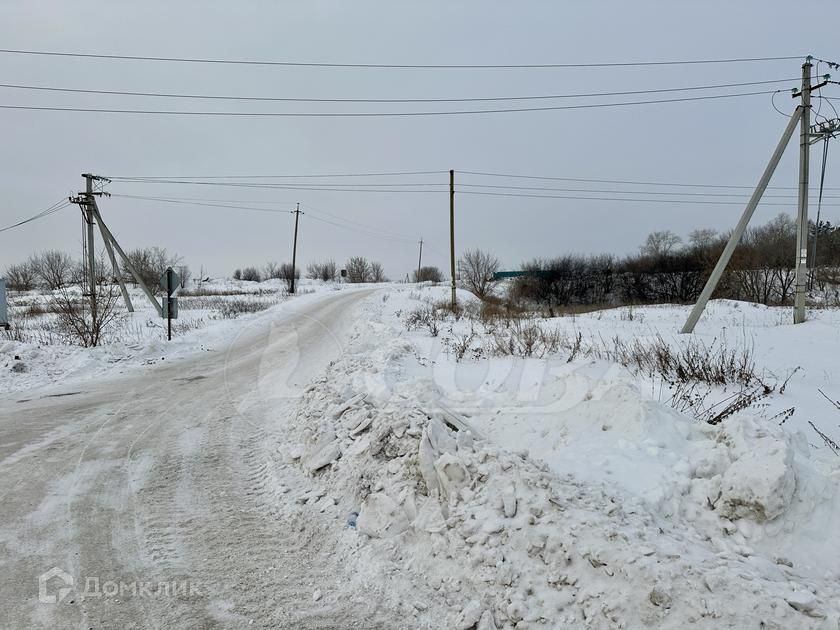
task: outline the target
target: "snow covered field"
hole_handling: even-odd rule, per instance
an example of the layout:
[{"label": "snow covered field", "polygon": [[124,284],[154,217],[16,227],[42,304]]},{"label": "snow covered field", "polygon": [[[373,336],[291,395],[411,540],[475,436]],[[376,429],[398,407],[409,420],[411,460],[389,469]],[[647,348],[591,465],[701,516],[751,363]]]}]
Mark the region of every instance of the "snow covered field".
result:
[{"label": "snow covered field", "polygon": [[[309,476],[305,486],[267,485],[283,513],[289,505],[341,532],[334,557],[401,611],[401,628],[750,628],[840,628],[840,550],[834,528],[840,517],[840,458],[813,427],[840,443],[838,356],[840,346],[840,309],[811,310],[807,324],[790,326],[790,310],[723,301],[712,302],[693,337],[676,334],[689,309],[675,306],[620,308],[532,323],[568,344],[526,356],[508,356],[498,348],[515,325],[439,313],[432,326],[412,323],[413,314],[448,298],[447,286],[387,285],[365,299],[340,357],[301,391],[282,381],[295,368],[264,357],[258,384],[259,400],[295,400],[296,415],[272,420],[277,431],[259,447],[273,452],[278,479],[289,466]],[[248,318],[275,318],[280,312],[322,298],[337,287],[312,285],[312,293],[290,299],[278,292],[255,297],[273,303],[268,310],[231,319],[216,317],[214,308],[183,309],[181,322],[204,320],[167,344],[158,321],[139,309],[125,329],[137,333],[92,350],[9,341],[0,342],[0,386],[10,392],[59,383],[64,387],[101,375],[144,369],[209,350],[223,350]],[[696,384],[677,400],[664,374],[626,367],[603,357],[619,343],[665,344],[676,351],[690,346],[750,358],[757,395],[740,399],[743,382]],[[743,400],[713,425],[697,418],[711,408],[717,413],[734,400]],[[324,585],[312,585],[316,603]],[[461,291],[462,304],[475,299]]]},{"label": "snow covered field", "polygon": [[[345,512],[359,512],[356,530],[349,530],[346,545],[388,574],[409,575],[414,586],[405,595],[417,627],[679,628],[837,628],[840,621],[840,555],[834,528],[840,515],[840,460],[812,429],[808,420],[837,440],[840,412],[816,390],[840,399],[836,358],[840,345],[840,310],[811,311],[811,321],[799,327],[786,325],[791,311],[731,302],[714,302],[698,327],[699,338],[709,344],[725,335],[730,348],[747,344],[754,354],[757,372],[776,389],[711,426],[669,406],[661,381],[606,361],[560,353],[537,359],[493,356],[457,359],[453,346],[475,331],[475,322],[444,318],[435,337],[425,328],[406,331],[406,317],[425,304],[446,299],[448,288],[394,288],[367,302],[368,315],[341,359],[305,394],[297,436],[282,453],[312,473],[321,490],[301,499],[317,503],[322,495],[334,498]],[[688,311],[682,307],[657,306],[605,311],[542,322],[583,338],[664,339],[677,347],[691,338],[675,334]],[[715,386],[705,396],[723,400],[732,393]],[[473,431],[455,430],[464,419]],[[480,347],[482,334],[477,334],[472,347]]]},{"label": "snow covered field", "polygon": [[[128,313],[120,300],[118,315],[113,324],[109,326],[102,345],[89,349],[82,348],[60,334],[61,329],[55,325],[56,316],[46,311],[51,295],[41,291],[9,294],[10,318],[14,326],[20,325],[20,331],[0,332],[0,388],[6,391],[15,391],[120,372],[140,366],[149,366],[166,359],[173,360],[191,353],[221,346],[250,318],[289,299],[284,283],[275,279],[260,283],[218,279],[202,283],[200,287],[193,286],[179,297],[179,318],[173,321],[173,340],[166,341],[166,321],[160,318],[139,288],[128,288],[136,312]],[[328,285],[304,280],[298,292],[298,298],[312,293],[333,290]]]}]

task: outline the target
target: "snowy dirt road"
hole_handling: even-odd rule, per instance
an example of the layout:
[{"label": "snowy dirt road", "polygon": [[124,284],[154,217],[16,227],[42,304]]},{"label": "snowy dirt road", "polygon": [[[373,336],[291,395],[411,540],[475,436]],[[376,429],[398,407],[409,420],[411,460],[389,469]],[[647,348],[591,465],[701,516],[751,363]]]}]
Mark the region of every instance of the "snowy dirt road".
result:
[{"label": "snowy dirt road", "polygon": [[206,628],[227,627],[318,628],[391,628],[401,626],[385,597],[334,553],[342,524],[294,501],[295,492],[309,482],[301,471],[276,460],[285,422],[290,421],[303,386],[342,353],[342,340],[353,323],[357,306],[371,292],[354,290],[301,301],[249,321],[227,347],[174,362],[160,361],[153,369],[112,379],[0,396],[0,626],[4,628]]}]

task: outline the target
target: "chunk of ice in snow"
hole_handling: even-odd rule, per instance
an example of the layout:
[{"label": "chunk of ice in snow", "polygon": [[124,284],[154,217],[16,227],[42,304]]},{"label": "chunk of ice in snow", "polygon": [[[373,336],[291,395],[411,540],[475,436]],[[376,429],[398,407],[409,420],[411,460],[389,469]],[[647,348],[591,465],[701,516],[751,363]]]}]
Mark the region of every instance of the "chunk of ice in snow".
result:
[{"label": "chunk of ice in snow", "polygon": [[432,446],[437,453],[450,453],[454,454],[457,450],[457,444],[450,431],[439,419],[433,417],[429,422],[426,428],[426,432]]},{"label": "chunk of ice in snow", "polygon": [[470,476],[469,472],[461,459],[450,453],[445,453],[436,460],[434,465],[444,496],[449,497],[452,493],[469,484],[470,480]]},{"label": "chunk of ice in snow", "polygon": [[785,597],[785,601],[795,610],[811,617],[820,618],[824,618],[825,614],[817,608],[817,601],[815,596],[808,591],[802,590],[798,590],[791,593]]},{"label": "chunk of ice in snow", "polygon": [[721,482],[720,512],[729,519],[748,518],[760,522],[771,520],[781,515],[790,505],[795,489],[796,483],[793,465],[794,453],[791,445],[784,435],[774,436],[767,434],[751,421],[743,420],[740,424],[734,425],[730,432],[737,458],[723,475]]},{"label": "chunk of ice in snow", "polygon": [[415,529],[431,533],[439,533],[444,531],[447,527],[440,503],[436,497],[431,497],[422,503],[417,511],[417,515],[413,524]]},{"label": "chunk of ice in snow", "polygon": [[409,528],[410,524],[404,510],[384,492],[378,492],[368,496],[362,504],[357,521],[358,531],[374,538],[384,538],[396,536]]},{"label": "chunk of ice in snow", "polygon": [[517,509],[517,499],[514,487],[509,485],[502,493],[502,499],[503,511],[506,517],[511,518],[516,515]]},{"label": "chunk of ice in snow", "polygon": [[430,496],[440,492],[440,485],[434,465],[437,454],[425,429],[420,440],[418,456],[418,464],[421,474],[426,485],[428,495]]},{"label": "chunk of ice in snow", "polygon": [[307,460],[307,467],[310,472],[314,472],[330,464],[341,456],[340,442],[336,439],[318,448]]}]

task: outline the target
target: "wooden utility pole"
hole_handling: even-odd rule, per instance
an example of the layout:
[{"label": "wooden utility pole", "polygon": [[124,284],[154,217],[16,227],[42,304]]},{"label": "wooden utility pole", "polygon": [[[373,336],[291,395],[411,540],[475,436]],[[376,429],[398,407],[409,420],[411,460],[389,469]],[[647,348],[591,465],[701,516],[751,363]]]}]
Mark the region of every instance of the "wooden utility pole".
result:
[{"label": "wooden utility pole", "polygon": [[422,255],[423,243],[422,237],[419,243],[419,257],[417,274],[416,281],[419,282],[421,281]]},{"label": "wooden utility pole", "polygon": [[457,304],[456,289],[456,272],[455,249],[455,226],[454,217],[455,197],[454,178],[455,174],[454,170],[450,170],[450,233],[451,267],[451,305],[454,310]]},{"label": "wooden utility pole", "polygon": [[811,76],[812,65],[809,57],[802,67],[801,109],[802,113],[800,121],[800,156],[796,252],[794,307],[794,324],[805,322],[805,300],[807,277],[808,208],[809,179],[810,163],[810,140]]},{"label": "wooden utility pole", "polygon": [[290,287],[290,293],[295,294],[296,254],[298,231],[299,217],[301,213],[299,208],[300,204],[298,203],[295,211],[291,211],[295,216],[295,227],[294,232],[293,253]]}]

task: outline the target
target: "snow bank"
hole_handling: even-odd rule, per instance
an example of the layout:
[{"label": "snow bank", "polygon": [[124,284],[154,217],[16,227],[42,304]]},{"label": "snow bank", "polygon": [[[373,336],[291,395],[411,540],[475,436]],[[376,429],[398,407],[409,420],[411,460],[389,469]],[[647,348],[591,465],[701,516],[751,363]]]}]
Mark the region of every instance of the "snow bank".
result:
[{"label": "snow bank", "polygon": [[[492,388],[482,387],[473,364],[464,377],[452,360],[419,335],[407,335],[397,316],[417,301],[404,291],[394,290],[386,303],[375,297],[366,303],[367,314],[341,359],[306,391],[288,445],[281,446],[290,459],[335,439],[342,456],[310,474],[346,515],[358,511],[358,530],[347,530],[347,553],[366,569],[386,575],[399,572],[414,589],[392,595],[403,600],[410,627],[493,628],[837,628],[840,623],[836,553],[819,563],[815,548],[801,544],[803,514],[826,526],[837,513],[836,484],[824,462],[811,458],[802,439],[748,415],[730,418],[722,426],[701,425],[641,395],[638,384],[625,373],[594,361],[570,365],[544,376],[539,396],[522,399],[501,380]],[[464,422],[451,423],[450,404],[465,414]],[[520,375],[530,373],[507,364],[504,369]],[[492,378],[493,367],[483,366],[485,377]],[[830,526],[822,534],[824,541],[832,536]]]}]

